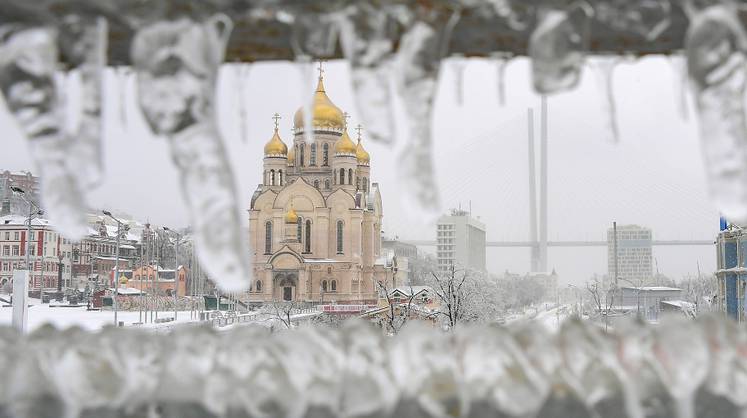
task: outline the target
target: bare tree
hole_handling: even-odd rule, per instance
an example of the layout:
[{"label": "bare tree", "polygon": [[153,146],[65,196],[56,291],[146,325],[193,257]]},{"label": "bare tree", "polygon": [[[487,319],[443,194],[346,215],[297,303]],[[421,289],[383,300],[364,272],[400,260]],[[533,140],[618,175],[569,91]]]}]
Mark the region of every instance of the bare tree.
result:
[{"label": "bare tree", "polygon": [[445,320],[449,328],[452,329],[461,321],[465,319],[468,308],[471,295],[470,286],[467,286],[470,275],[467,270],[460,270],[459,274],[452,264],[451,271],[445,274],[438,274],[431,271],[433,282],[432,286],[441,303],[441,306],[438,312]]},{"label": "bare tree", "polygon": [[377,286],[386,299],[387,308],[382,325],[389,334],[397,334],[408,321],[413,308],[413,302],[415,298],[415,293],[412,287],[408,288],[410,289],[406,302],[397,301],[392,298],[392,291],[386,283],[381,281],[377,281]]},{"label": "bare tree", "polygon": [[289,329],[293,327],[293,316],[302,312],[302,308],[303,308],[299,302],[291,301],[285,301],[281,302],[273,302],[265,305],[265,312],[268,316],[267,320],[275,321],[276,320],[281,322],[285,327]]},{"label": "bare tree", "polygon": [[595,274],[591,281],[586,283],[586,290],[590,293],[592,302],[593,303],[597,313],[604,316],[605,328],[606,329],[608,325],[608,319],[614,303],[615,288],[602,280]]}]

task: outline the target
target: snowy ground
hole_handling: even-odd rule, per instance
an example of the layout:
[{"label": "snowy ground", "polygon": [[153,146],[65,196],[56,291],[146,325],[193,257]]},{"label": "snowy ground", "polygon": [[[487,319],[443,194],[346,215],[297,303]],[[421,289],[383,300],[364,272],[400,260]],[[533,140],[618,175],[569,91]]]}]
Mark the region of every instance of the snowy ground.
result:
[{"label": "snowy ground", "polygon": [[[110,310],[94,311],[87,311],[85,306],[72,308],[52,307],[48,304],[41,305],[32,301],[32,305],[29,309],[28,320],[28,329],[32,331],[44,324],[49,323],[59,328],[66,328],[72,326],[78,326],[84,329],[93,331],[98,330],[108,325],[114,325],[114,312]],[[124,322],[125,326],[131,326],[140,321],[140,313],[136,311],[118,311],[118,321]],[[12,325],[12,307],[0,307],[0,325]],[[189,311],[180,311],[176,324],[192,322]],[[175,323],[152,324],[148,323],[140,326],[152,328],[172,327]],[[159,312],[158,318],[173,317],[173,312]]]}]

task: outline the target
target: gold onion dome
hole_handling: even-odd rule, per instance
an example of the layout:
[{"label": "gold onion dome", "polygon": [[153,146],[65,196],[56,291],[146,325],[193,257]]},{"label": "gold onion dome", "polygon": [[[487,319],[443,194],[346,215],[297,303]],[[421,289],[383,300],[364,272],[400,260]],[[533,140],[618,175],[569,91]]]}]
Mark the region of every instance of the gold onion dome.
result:
[{"label": "gold onion dome", "polygon": [[265,156],[286,156],[288,153],[288,148],[279,136],[277,127],[272,137],[269,142],[267,142],[264,148],[264,152]]},{"label": "gold onion dome", "polygon": [[291,205],[290,209],[286,212],[285,217],[285,223],[290,224],[296,224],[298,221],[298,216],[294,209],[292,205]]},{"label": "gold onion dome", "polygon": [[[344,121],[343,112],[330,100],[325,91],[322,78],[320,75],[313,100],[312,111],[312,127],[343,129],[344,125]],[[299,129],[304,129],[304,123],[303,106],[296,111],[294,118],[294,128]]]},{"label": "gold onion dome", "polygon": [[335,154],[351,154],[355,155],[357,151],[356,145],[350,138],[347,132],[347,129],[345,129],[340,139],[337,140],[334,147]]},{"label": "gold onion dome", "polygon": [[359,164],[369,164],[370,162],[370,156],[369,154],[362,145],[360,136],[359,135],[356,150],[356,154],[357,160]]}]

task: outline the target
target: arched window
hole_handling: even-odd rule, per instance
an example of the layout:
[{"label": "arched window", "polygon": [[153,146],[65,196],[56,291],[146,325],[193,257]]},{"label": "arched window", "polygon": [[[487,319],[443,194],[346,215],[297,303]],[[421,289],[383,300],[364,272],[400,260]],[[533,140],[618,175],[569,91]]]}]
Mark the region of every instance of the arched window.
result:
[{"label": "arched window", "polygon": [[316,144],[312,144],[310,150],[310,165],[314,166],[315,164],[316,166]]},{"label": "arched window", "polygon": [[354,184],[352,183],[353,177],[353,171],[354,170],[350,169],[348,171],[348,184],[350,185]]},{"label": "arched window", "polygon": [[305,145],[301,144],[303,145],[300,145],[300,166],[302,167],[304,166],[305,152]]},{"label": "arched window", "polygon": [[357,177],[356,180],[356,190],[362,190],[361,187],[361,180],[360,182],[361,178],[359,177]]},{"label": "arched window", "polygon": [[311,220],[306,220],[306,223],[305,228],[306,226],[305,235],[305,252],[307,253],[311,253]]},{"label": "arched window", "polygon": [[323,292],[327,292],[327,289],[328,285],[327,287],[328,284],[326,280],[323,280],[322,283],[322,290]]},{"label": "arched window", "polygon": [[318,189],[320,188],[320,184],[319,180],[314,180],[314,182],[313,183],[315,188]]},{"label": "arched window", "polygon": [[337,220],[337,253],[342,255],[343,251],[343,228],[344,226],[343,221],[339,220],[338,222]]},{"label": "arched window", "polygon": [[330,181],[331,180],[327,179],[325,181],[325,190],[329,190],[330,188]]},{"label": "arched window", "polygon": [[256,292],[261,292],[262,290],[262,282],[259,280],[258,280],[255,285],[255,288]]},{"label": "arched window", "polygon": [[322,164],[323,166],[327,166],[328,165],[329,145],[328,143],[324,143],[323,146],[323,157]]},{"label": "arched window", "polygon": [[336,281],[337,280],[332,280],[331,283],[331,291],[334,292],[337,290]]},{"label": "arched window", "polygon": [[279,174],[279,185],[282,186],[283,184],[283,172],[281,168],[278,172]]},{"label": "arched window", "polygon": [[345,183],[344,179],[345,175],[345,171],[344,168],[340,168],[339,173],[339,183],[337,184],[344,185]]},{"label": "arched window", "polygon": [[271,170],[270,171],[270,175],[271,179],[270,184],[274,186],[275,184],[275,170],[273,169]]},{"label": "arched window", "polygon": [[272,223],[271,221],[267,221],[265,225],[265,254],[271,254],[272,252]]},{"label": "arched window", "polygon": [[302,232],[303,222],[301,217],[299,216],[297,220],[297,239],[300,244],[302,241]]}]

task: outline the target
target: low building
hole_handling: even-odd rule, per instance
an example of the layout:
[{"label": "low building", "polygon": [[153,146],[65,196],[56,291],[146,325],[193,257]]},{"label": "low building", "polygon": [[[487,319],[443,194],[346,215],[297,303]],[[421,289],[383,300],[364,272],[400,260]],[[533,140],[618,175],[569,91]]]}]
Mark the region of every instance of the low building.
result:
[{"label": "low building", "polygon": [[[72,245],[72,274],[78,287],[83,287],[88,283],[97,283],[108,286],[112,285],[111,280],[104,284],[104,278],[110,275],[117,261],[117,227],[106,224],[103,218],[94,216],[87,235],[79,242]],[[119,259],[118,266],[120,270],[128,270],[139,253],[139,236],[132,231],[120,231]]]},{"label": "low building", "polygon": [[394,239],[382,238],[382,252],[388,252],[396,258],[397,270],[397,283],[412,283],[414,278],[411,266],[411,262],[417,258],[418,254],[417,246]]},{"label": "low building", "polygon": [[621,296],[615,300],[615,310],[624,313],[635,313],[645,320],[652,321],[658,321],[662,312],[667,311],[685,310],[687,303],[681,300],[682,289],[678,288],[661,286],[645,286],[643,287],[621,287],[619,292]]},{"label": "low building", "polygon": [[[161,267],[152,265],[135,268],[132,272],[132,278],[128,280],[126,286],[131,288],[140,290],[152,295],[154,291],[159,295],[172,295],[175,287],[175,269],[165,269]],[[177,296],[186,296],[186,283],[187,271],[184,266],[179,266],[178,271],[178,277]]]}]

